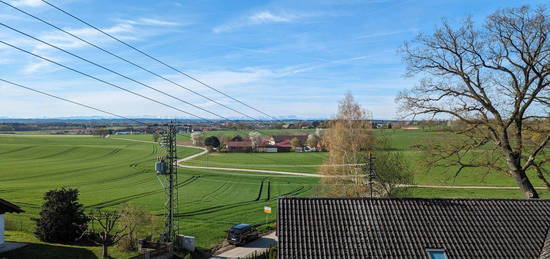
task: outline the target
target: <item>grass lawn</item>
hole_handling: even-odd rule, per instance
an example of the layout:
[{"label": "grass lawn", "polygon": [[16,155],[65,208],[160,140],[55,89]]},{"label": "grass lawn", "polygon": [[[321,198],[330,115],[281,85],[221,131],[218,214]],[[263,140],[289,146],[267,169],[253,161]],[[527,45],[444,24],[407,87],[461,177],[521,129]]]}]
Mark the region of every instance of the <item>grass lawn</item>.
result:
[{"label": "grass lawn", "polygon": [[[37,239],[33,234],[19,231],[6,231],[5,234],[7,240],[15,242],[23,242],[28,244],[27,246],[8,252],[0,254],[0,257],[9,259],[14,258],[31,258],[50,259],[89,258],[102,258],[102,248],[99,246],[84,246],[60,244],[45,243]],[[137,255],[137,252],[122,252],[115,247],[109,247],[109,254],[114,258],[126,258]]]}]

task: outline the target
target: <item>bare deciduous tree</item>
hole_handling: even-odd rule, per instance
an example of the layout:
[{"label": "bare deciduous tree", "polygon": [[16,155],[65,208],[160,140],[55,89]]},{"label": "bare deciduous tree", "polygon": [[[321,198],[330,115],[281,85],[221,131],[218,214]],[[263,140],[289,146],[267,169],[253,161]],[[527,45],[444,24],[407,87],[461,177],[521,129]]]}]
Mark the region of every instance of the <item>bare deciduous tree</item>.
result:
[{"label": "bare deciduous tree", "polygon": [[[542,7],[534,10],[527,7],[500,10],[489,16],[483,26],[476,27],[471,19],[467,19],[461,26],[454,28],[446,22],[431,35],[419,35],[414,43],[405,43],[404,57],[408,65],[408,75],[422,74],[426,76],[417,86],[410,90],[403,92],[396,98],[406,116],[443,116],[455,118],[463,122],[464,126],[457,131],[461,136],[454,144],[437,146],[433,151],[435,166],[439,163],[448,163],[450,157],[460,170],[469,167],[486,167],[513,177],[526,197],[537,198],[538,194],[526,173],[529,168],[540,168],[549,160],[541,157],[549,142],[550,135],[548,127],[541,127],[544,120],[548,121],[550,102],[549,76],[550,72],[550,48],[548,11]],[[480,159],[478,148],[484,148],[485,159]]]},{"label": "bare deciduous tree", "polygon": [[153,215],[148,211],[143,208],[127,204],[123,204],[120,209],[120,223],[126,227],[126,234],[120,241],[118,245],[122,250],[127,251],[134,251],[138,249],[138,235],[143,229],[147,225],[152,225],[153,219]]},{"label": "bare deciduous tree", "polygon": [[89,240],[93,242],[98,245],[102,245],[102,258],[109,258],[108,247],[116,244],[123,238],[127,235],[126,229],[130,226],[128,225],[119,226],[119,219],[121,218],[121,214],[117,211],[109,211],[97,210],[96,212],[89,215],[93,225],[93,223],[97,223],[100,229],[98,231],[89,228],[85,231],[81,237],[87,236]]},{"label": "bare deciduous tree", "polygon": [[329,155],[319,173],[329,176],[321,179],[324,194],[331,196],[358,197],[367,195],[368,188],[364,181],[364,175],[360,167],[356,166],[364,159],[364,151],[369,150],[374,142],[374,138],[367,112],[359,104],[355,102],[353,96],[348,93],[339,105],[338,112],[334,119],[329,122],[330,126],[326,131],[323,137],[323,142],[328,145]]},{"label": "bare deciduous tree", "polygon": [[193,145],[198,146],[202,146],[204,143],[204,135],[200,132],[193,132],[192,134],[191,132],[191,137],[193,144]]}]

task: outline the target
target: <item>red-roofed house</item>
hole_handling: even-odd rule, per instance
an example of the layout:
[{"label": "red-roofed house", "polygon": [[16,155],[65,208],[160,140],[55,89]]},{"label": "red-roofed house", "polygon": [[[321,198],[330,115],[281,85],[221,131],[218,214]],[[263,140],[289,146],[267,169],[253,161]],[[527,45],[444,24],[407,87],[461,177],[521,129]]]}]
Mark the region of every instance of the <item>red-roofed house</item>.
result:
[{"label": "red-roofed house", "polygon": [[231,141],[227,143],[227,148],[228,152],[252,152],[252,145],[251,141]]},{"label": "red-roofed house", "polygon": [[289,152],[293,151],[292,149],[291,140],[296,138],[305,146],[307,142],[308,135],[275,135],[273,136],[267,137],[263,140],[261,144],[257,146],[256,151],[252,147],[252,142],[248,140],[238,141],[232,141],[228,142],[227,147],[227,152],[265,152],[269,153],[282,152]]}]

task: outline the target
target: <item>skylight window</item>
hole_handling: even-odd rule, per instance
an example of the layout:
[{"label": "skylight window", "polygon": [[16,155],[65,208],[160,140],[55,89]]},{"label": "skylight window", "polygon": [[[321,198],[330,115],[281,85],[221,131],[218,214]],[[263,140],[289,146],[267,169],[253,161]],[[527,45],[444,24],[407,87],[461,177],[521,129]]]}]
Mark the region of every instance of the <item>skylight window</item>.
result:
[{"label": "skylight window", "polygon": [[447,259],[447,257],[444,249],[428,249],[426,250],[429,258],[432,259]]}]

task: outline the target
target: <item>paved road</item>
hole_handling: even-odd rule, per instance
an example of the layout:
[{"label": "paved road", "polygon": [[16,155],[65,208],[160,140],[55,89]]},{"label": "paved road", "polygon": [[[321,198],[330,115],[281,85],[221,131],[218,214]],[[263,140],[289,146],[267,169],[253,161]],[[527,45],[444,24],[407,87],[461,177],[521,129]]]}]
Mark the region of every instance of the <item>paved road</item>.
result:
[{"label": "paved road", "polygon": [[[4,253],[13,250],[18,249],[27,245],[27,243],[15,242],[6,242],[0,246],[0,253]],[[4,258],[2,257],[0,257],[0,258]]]},{"label": "paved road", "polygon": [[257,240],[247,244],[246,245],[233,248],[218,255],[211,257],[211,259],[239,258],[243,258],[247,256],[251,255],[255,252],[263,252],[268,248],[272,246],[277,245],[277,238],[274,231],[271,233],[264,236]]}]

